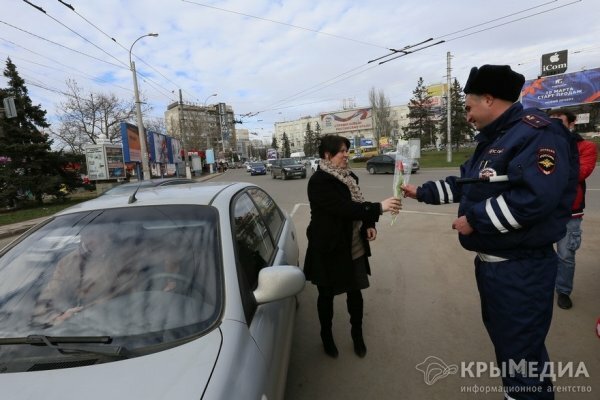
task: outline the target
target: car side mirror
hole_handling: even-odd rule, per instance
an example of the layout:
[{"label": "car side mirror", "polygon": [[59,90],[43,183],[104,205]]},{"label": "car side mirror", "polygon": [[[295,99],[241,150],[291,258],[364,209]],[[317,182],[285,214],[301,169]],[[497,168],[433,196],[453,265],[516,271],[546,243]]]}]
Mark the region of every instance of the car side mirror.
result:
[{"label": "car side mirror", "polygon": [[277,266],[266,267],[260,270],[258,277],[258,285],[256,289],[253,293],[258,304],[263,304],[283,299],[298,294],[304,288],[305,282],[305,277],[301,269],[295,266],[285,265]]}]

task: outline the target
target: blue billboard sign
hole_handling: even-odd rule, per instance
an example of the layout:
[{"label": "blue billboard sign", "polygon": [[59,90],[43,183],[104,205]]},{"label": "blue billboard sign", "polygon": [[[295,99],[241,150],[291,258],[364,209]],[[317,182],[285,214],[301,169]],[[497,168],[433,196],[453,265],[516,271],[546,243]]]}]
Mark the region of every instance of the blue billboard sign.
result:
[{"label": "blue billboard sign", "polygon": [[573,73],[543,77],[533,80],[526,81],[521,92],[522,97],[521,102],[525,108],[539,108],[544,109],[561,107],[600,101],[600,68],[586,70]]}]

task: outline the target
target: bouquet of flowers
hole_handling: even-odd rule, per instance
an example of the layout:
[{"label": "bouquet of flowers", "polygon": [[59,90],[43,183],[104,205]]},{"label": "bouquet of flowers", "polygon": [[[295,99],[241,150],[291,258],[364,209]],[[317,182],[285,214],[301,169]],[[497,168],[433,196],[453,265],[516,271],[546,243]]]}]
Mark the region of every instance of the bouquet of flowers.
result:
[{"label": "bouquet of flowers", "polygon": [[[400,141],[398,141],[395,157],[395,162],[393,186],[393,196],[402,199],[402,185],[410,183],[409,182],[412,171],[413,160],[417,154],[418,150],[415,145]],[[393,225],[397,217],[397,214],[393,216],[391,223]]]}]

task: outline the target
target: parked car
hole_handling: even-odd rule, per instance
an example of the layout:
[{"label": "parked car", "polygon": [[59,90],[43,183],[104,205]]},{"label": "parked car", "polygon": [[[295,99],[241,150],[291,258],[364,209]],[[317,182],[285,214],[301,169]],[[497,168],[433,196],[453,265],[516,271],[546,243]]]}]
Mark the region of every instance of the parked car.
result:
[{"label": "parked car", "polygon": [[[374,157],[367,161],[366,166],[367,171],[371,174],[382,173],[394,173],[394,168],[396,160],[396,155],[385,154],[387,155],[379,155]],[[416,173],[420,169],[420,165],[418,160],[414,159],[410,165],[407,159],[403,159],[403,165],[404,171],[409,171],[412,173]]]},{"label": "parked car", "polygon": [[252,176],[257,175],[266,175],[266,165],[261,162],[257,163],[251,163],[250,166],[250,173]]},{"label": "parked car", "polygon": [[314,173],[317,169],[319,164],[320,159],[318,158],[314,159],[312,159],[310,163],[310,168]]},{"label": "parked car", "polygon": [[99,197],[64,210],[0,251],[0,385],[4,399],[93,400],[120,398],[152,400],[165,399],[283,399],[297,303],[295,295],[303,289],[305,282],[299,263],[298,237],[292,221],[264,190],[247,183],[205,183],[195,185],[176,185],[138,192],[136,201],[129,204],[129,194]]},{"label": "parked car", "polygon": [[278,159],[273,161],[271,169],[271,175],[274,179],[279,177],[285,180],[289,178],[297,177],[306,178],[306,167],[301,163],[297,162],[291,158],[284,158],[282,159]]},{"label": "parked car", "polygon": [[152,179],[135,182],[124,183],[114,187],[110,189],[103,193],[103,195],[111,195],[130,194],[135,192],[137,188],[144,189],[155,187],[175,185],[193,183],[197,182],[192,179],[184,178],[160,178],[158,179]]}]

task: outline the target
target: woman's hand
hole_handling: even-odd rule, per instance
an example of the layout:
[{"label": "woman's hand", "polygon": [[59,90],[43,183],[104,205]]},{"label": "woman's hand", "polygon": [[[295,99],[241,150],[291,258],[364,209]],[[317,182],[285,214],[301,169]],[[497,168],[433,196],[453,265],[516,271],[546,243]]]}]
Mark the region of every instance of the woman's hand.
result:
[{"label": "woman's hand", "polygon": [[386,199],[381,202],[382,212],[386,212],[390,211],[393,214],[397,214],[402,207],[401,200],[401,199],[393,197],[389,197],[391,198]]},{"label": "woman's hand", "polygon": [[366,233],[366,237],[368,241],[372,241],[376,239],[377,234],[377,230],[374,228],[367,228]]}]

